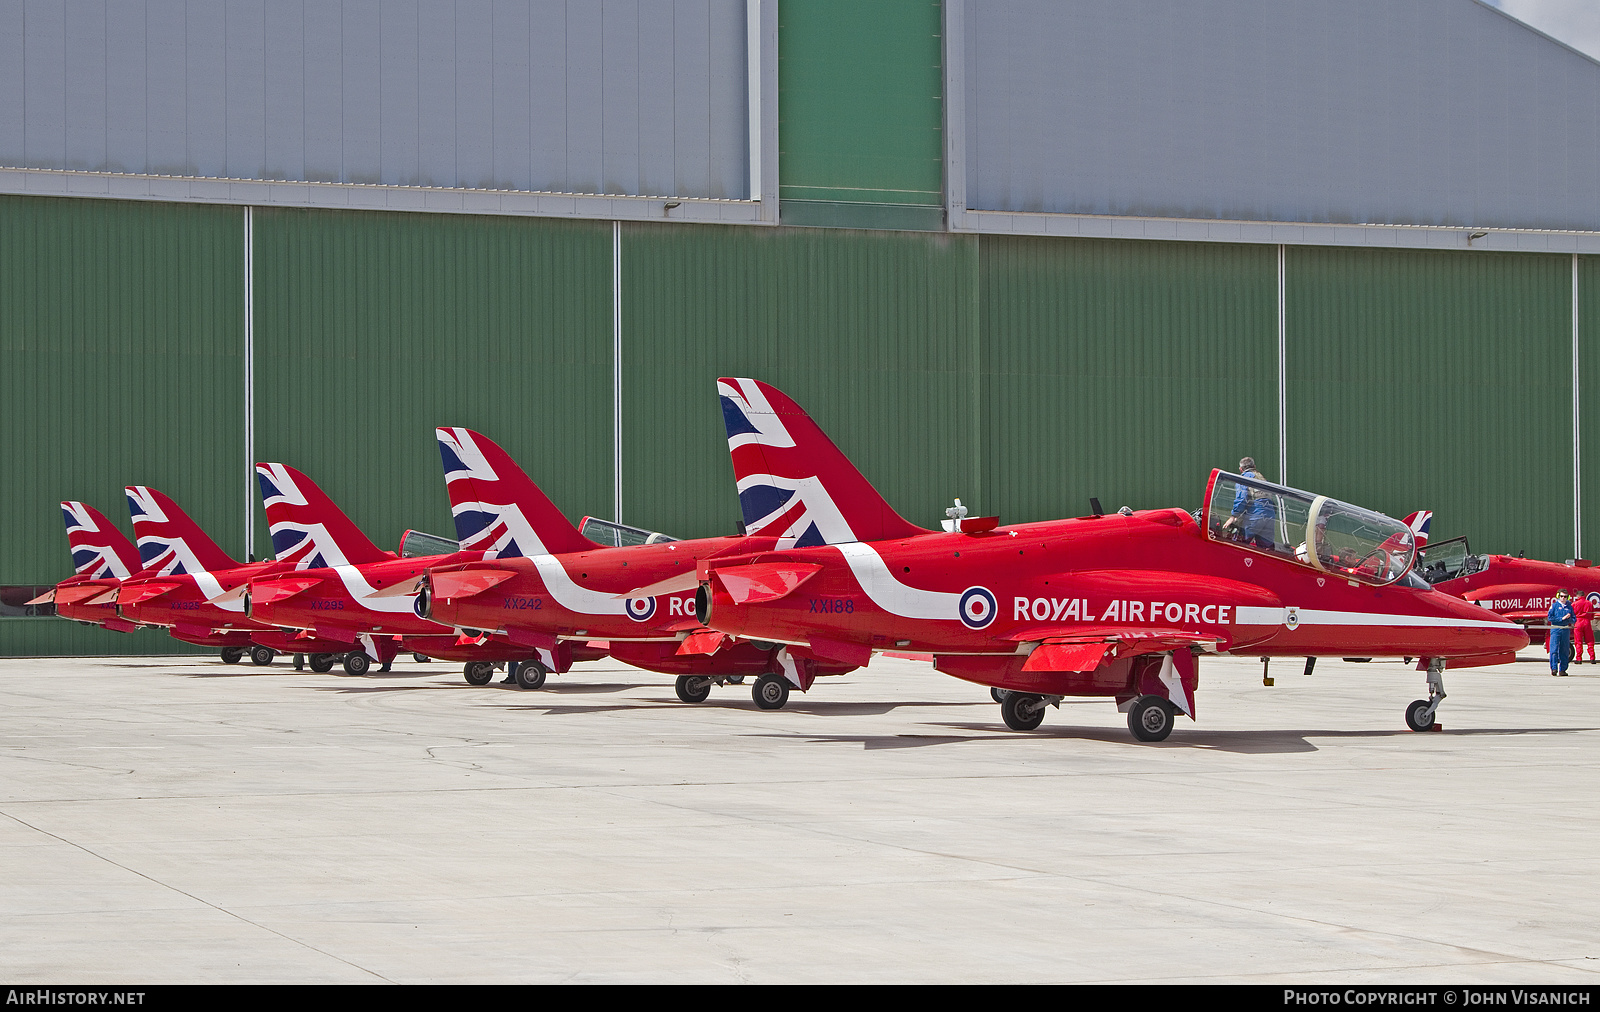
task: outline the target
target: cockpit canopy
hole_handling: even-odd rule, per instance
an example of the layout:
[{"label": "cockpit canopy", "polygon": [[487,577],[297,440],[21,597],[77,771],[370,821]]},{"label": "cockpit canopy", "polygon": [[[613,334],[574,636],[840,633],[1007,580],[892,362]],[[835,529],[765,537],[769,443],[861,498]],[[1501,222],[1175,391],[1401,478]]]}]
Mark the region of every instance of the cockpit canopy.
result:
[{"label": "cockpit canopy", "polygon": [[1415,561],[1416,549],[1413,532],[1401,521],[1326,497],[1219,470],[1212,473],[1204,524],[1209,539],[1279,557],[1342,578],[1380,587],[1405,578]]},{"label": "cockpit canopy", "polygon": [[580,532],[584,537],[601,545],[616,547],[621,547],[672,542],[680,539],[663,534],[604,520],[587,515],[580,523]]}]

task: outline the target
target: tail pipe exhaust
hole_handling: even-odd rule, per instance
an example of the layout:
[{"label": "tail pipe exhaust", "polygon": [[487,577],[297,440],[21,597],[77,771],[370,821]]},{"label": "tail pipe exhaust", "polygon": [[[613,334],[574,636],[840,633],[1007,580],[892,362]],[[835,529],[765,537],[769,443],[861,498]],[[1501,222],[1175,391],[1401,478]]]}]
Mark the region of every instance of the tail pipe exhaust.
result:
[{"label": "tail pipe exhaust", "polygon": [[425,620],[432,620],[432,606],[431,579],[425,574],[418,585],[413,607],[414,611],[417,616]]},{"label": "tail pipe exhaust", "polygon": [[697,588],[695,596],[695,617],[702,626],[709,626],[712,608],[710,587],[708,583],[702,582]]}]

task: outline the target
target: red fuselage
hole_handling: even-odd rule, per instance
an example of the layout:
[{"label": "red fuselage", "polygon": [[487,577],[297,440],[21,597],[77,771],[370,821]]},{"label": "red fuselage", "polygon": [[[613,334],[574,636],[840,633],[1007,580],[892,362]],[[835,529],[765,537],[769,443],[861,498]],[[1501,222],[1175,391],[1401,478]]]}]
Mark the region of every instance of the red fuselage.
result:
[{"label": "red fuselage", "polygon": [[1574,597],[1589,596],[1591,600],[1600,603],[1600,568],[1584,565],[1570,566],[1558,563],[1499,555],[1486,556],[1487,566],[1481,571],[1436,584],[1437,590],[1456,596],[1519,622],[1538,627],[1544,624],[1557,591],[1565,589]]},{"label": "red fuselage", "polygon": [[[547,647],[561,641],[607,640],[612,656],[645,669],[674,674],[734,675],[762,673],[770,668],[772,649],[714,634],[709,641],[680,643],[685,634],[702,627],[694,614],[695,573],[698,562],[721,552],[771,546],[774,540],[725,537],[644,545],[529,558],[499,559],[430,569],[427,613],[436,621],[460,628],[503,635],[512,641]],[[679,587],[633,599],[628,593],[675,580]],[[846,671],[851,665],[833,665],[823,673]]]},{"label": "red fuselage", "polygon": [[1508,654],[1528,642],[1521,628],[1445,594],[1400,583],[1375,588],[1274,555],[1208,539],[1190,515],[1173,509],[1002,527],[980,533],[937,533],[886,542],[815,547],[750,555],[701,567],[707,625],[735,635],[798,645],[821,657],[848,658],[866,650],[900,649],[936,654],[939,669],[990,685],[1060,693],[1100,692],[1082,673],[1033,671],[1019,681],[1023,659],[1038,643],[1101,639],[1125,645],[1210,641],[1215,651],[1256,656],[1387,656],[1479,658]]}]

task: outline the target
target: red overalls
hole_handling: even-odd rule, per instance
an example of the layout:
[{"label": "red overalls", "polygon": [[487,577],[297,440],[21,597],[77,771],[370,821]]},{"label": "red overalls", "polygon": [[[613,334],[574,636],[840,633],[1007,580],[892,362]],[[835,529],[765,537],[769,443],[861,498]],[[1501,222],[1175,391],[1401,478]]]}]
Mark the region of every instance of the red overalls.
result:
[{"label": "red overalls", "polygon": [[1584,645],[1587,644],[1590,663],[1596,662],[1595,640],[1591,622],[1596,607],[1585,596],[1579,595],[1573,599],[1573,609],[1575,617],[1573,646],[1575,662],[1581,659]]}]

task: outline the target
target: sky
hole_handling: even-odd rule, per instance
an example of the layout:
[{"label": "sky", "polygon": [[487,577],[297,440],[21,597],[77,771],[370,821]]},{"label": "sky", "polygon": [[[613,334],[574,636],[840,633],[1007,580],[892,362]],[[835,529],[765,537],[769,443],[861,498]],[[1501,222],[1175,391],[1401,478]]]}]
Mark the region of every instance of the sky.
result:
[{"label": "sky", "polygon": [[1600,0],[1486,0],[1493,6],[1593,58],[1600,60]]}]

